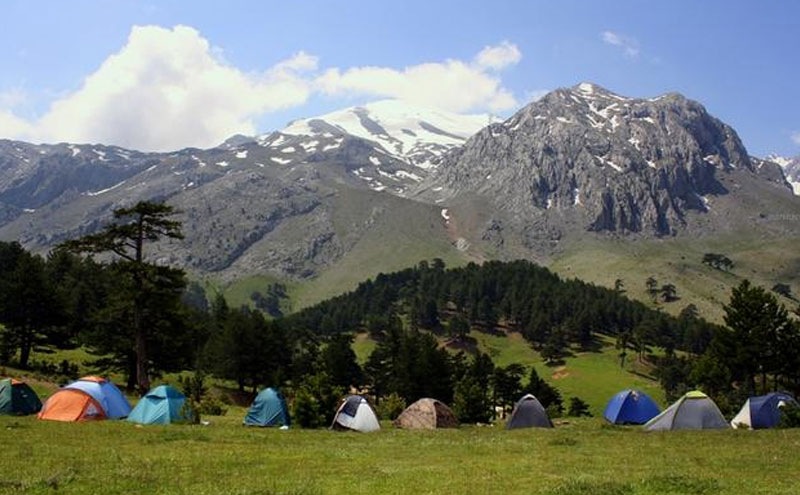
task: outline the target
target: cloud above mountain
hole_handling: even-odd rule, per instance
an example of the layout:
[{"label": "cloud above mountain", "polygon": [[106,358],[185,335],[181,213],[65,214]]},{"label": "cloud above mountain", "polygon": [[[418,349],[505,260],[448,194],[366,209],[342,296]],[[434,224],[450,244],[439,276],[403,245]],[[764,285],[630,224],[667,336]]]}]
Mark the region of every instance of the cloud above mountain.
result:
[{"label": "cloud above mountain", "polygon": [[600,36],[603,42],[621,49],[626,57],[633,58],[637,57],[640,53],[639,44],[636,39],[626,36],[616,32],[607,30],[602,32]]},{"label": "cloud above mountain", "polygon": [[235,133],[254,134],[256,121],[259,116],[302,105],[313,95],[395,98],[457,112],[476,110],[498,111],[513,108],[517,103],[513,94],[503,86],[499,72],[519,62],[522,55],[516,46],[508,42],[485,47],[470,61],[454,60],[421,63],[400,69],[376,66],[320,69],[317,57],[301,51],[261,72],[246,72],[226,62],[215,47],[195,28],[180,25],[170,29],[156,26],[133,26],[125,46],[109,57],[74,90],[58,97],[41,117],[28,120],[14,113],[14,95],[9,92],[0,101],[0,136],[46,142],[99,142],[144,150],[163,151],[192,146],[210,148]]}]

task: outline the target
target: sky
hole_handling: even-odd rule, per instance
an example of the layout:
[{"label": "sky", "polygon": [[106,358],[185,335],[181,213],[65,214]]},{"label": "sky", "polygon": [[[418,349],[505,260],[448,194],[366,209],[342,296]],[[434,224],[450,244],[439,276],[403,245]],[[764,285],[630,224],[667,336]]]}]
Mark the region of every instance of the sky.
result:
[{"label": "sky", "polygon": [[200,0],[3,0],[0,30],[0,137],[40,143],[64,142],[112,144],[145,151],[167,151],[190,147],[212,148],[234,134],[257,135],[284,128],[288,122],[378,100],[395,99],[458,113],[489,113],[504,119],[551,90],[590,81],[621,95],[648,98],[675,91],[702,103],[711,114],[735,128],[751,155],[800,156],[800,3],[792,0],[614,0],[479,0],[346,0],[228,0],[224,2]]}]

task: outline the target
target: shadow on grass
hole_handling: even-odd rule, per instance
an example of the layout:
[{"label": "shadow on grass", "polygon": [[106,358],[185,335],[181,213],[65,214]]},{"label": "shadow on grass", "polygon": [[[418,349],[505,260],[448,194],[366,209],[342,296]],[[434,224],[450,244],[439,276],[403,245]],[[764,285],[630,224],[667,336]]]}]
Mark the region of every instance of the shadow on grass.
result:
[{"label": "shadow on grass", "polygon": [[667,495],[689,494],[696,495],[716,494],[720,489],[718,482],[713,479],[707,479],[676,475],[668,476],[656,476],[645,479],[638,483],[625,483],[614,481],[588,480],[581,480],[571,479],[562,481],[555,487],[548,491],[548,495],[633,495],[642,489],[649,493],[655,493]]}]

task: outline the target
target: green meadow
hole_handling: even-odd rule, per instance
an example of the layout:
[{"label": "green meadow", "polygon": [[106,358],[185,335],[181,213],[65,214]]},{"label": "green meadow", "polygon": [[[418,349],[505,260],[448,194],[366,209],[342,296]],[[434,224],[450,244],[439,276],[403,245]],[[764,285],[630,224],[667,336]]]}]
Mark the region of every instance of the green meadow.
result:
[{"label": "green meadow", "polygon": [[143,427],[120,421],[65,423],[40,421],[32,417],[0,417],[0,462],[3,466],[0,493],[7,494],[308,494],[594,494],[797,494],[797,474],[800,469],[800,430],[675,432],[669,433],[646,433],[635,427],[611,427],[594,418],[562,421],[553,429],[504,430],[502,426],[430,431],[403,431],[384,424],[383,431],[367,434],[295,429],[285,430],[248,428],[241,425],[244,409],[234,407],[223,417],[206,416],[207,426],[182,425]]}]

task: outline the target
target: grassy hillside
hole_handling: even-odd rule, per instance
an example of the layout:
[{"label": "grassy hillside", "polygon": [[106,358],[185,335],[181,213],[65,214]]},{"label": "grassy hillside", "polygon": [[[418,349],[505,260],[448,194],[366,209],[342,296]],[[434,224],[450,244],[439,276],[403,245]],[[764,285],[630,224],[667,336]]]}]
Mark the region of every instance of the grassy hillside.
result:
[{"label": "grassy hillside", "polygon": [[[404,269],[417,264],[421,261],[441,257],[449,267],[459,266],[468,260],[466,256],[453,246],[443,227],[440,208],[433,206],[366,191],[354,190],[336,198],[335,203],[333,223],[339,237],[346,243],[353,242],[352,246],[341,259],[315,277],[294,285],[290,292],[293,308],[297,310],[353,289],[361,282],[382,272],[387,273]],[[353,234],[363,229],[363,235]]]},{"label": "grassy hillside", "polygon": [[[618,353],[611,339],[601,338],[598,352],[576,352],[556,366],[547,365],[536,351],[517,332],[507,335],[498,335],[472,331],[469,337],[476,343],[473,347],[489,355],[497,366],[506,366],[512,363],[519,363],[529,368],[535,365],[538,375],[558,388],[566,402],[573,396],[581,397],[590,407],[590,412],[596,416],[601,416],[607,402],[615,393],[628,388],[638,389],[644,391],[664,407],[664,393],[657,381],[648,374],[649,370],[647,366],[630,357],[627,362],[625,368],[620,367]],[[358,334],[354,343],[354,349],[360,363],[365,362],[376,343],[365,334]],[[450,348],[454,353],[459,349]]]},{"label": "grassy hillside", "polygon": [[374,495],[412,493],[449,494],[571,494],[602,495],[796,493],[796,476],[800,460],[794,453],[800,444],[800,430],[679,432],[647,434],[636,428],[609,427],[594,419],[564,422],[549,430],[535,429],[508,431],[498,427],[463,427],[457,430],[419,431],[396,430],[386,424],[382,431],[370,434],[343,433],[326,430],[281,430],[245,428],[240,424],[245,411],[236,408],[223,417],[206,417],[209,426],[139,427],[126,422],[63,423],[39,421],[31,417],[0,417],[3,445],[0,454],[4,474],[0,480],[0,494],[117,494],[140,493],[181,494],[330,494],[353,493]]},{"label": "grassy hillside", "polygon": [[[710,238],[690,239],[675,238],[658,240],[632,240],[588,238],[570,246],[551,263],[550,268],[566,278],[578,278],[612,288],[616,279],[622,279],[629,297],[650,302],[645,289],[645,281],[652,276],[661,284],[671,283],[676,286],[679,300],[659,306],[674,315],[691,302],[699,308],[701,316],[716,322],[722,322],[722,306],[728,302],[731,289],[746,278],[769,289],[779,282],[791,285],[794,293],[800,293],[800,286],[796,282],[800,276],[800,258],[797,251],[798,237],[756,238],[744,232]],[[724,254],[736,264],[730,272],[721,271],[702,264],[703,255],[710,252]],[[791,308],[798,302],[783,298],[782,302]]]}]

